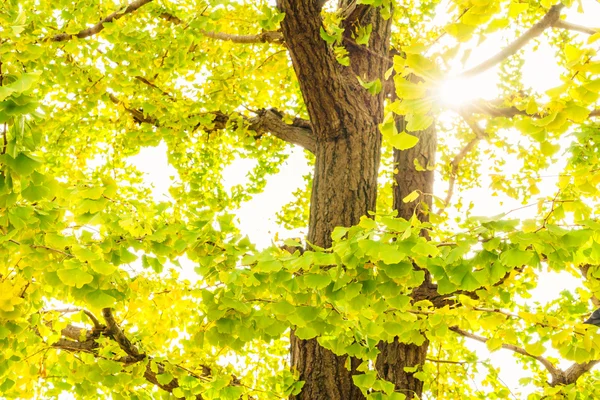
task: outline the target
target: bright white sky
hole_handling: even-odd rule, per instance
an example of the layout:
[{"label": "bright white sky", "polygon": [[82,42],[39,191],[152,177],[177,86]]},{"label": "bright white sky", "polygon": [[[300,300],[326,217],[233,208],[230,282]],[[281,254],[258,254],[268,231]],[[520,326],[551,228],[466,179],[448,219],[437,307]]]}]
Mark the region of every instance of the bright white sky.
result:
[{"label": "bright white sky", "polygon": [[[301,148],[289,149],[290,155],[278,174],[270,178],[265,191],[242,205],[237,214],[241,230],[259,247],[268,247],[277,231],[280,238],[304,236],[306,232],[287,232],[275,223],[275,214],[285,204],[293,200],[292,193],[304,184],[303,175],[311,172]],[[153,186],[153,194],[157,200],[164,200],[169,197],[168,190],[173,177],[177,178],[177,171],[168,164],[165,144],[155,147],[142,149],[139,154],[130,158],[130,162],[145,174],[147,184]],[[539,93],[560,85],[560,70],[553,56],[554,50],[541,38],[541,44],[534,53],[532,42],[526,47],[528,54],[523,70],[524,83]],[[459,90],[450,82],[442,96],[448,96],[448,100],[455,102],[459,93],[461,97],[457,100],[467,100],[475,98],[497,98],[498,68],[494,68],[465,83],[461,81]],[[518,399],[530,390],[519,385],[518,379],[530,375],[517,365],[513,353],[506,351],[497,351],[491,356],[483,344],[472,343],[482,359],[491,358],[496,366],[501,368],[500,376]],[[488,188],[489,181],[483,171],[482,187],[461,193],[476,204],[472,214],[490,216],[500,214],[521,206],[519,202],[502,196],[492,197]],[[547,273],[542,275],[536,289],[532,291],[532,298],[528,300],[529,305],[535,302],[545,303],[553,299],[555,294],[566,289],[572,289],[581,283],[568,274]],[[591,27],[600,25],[600,3],[593,0],[583,0],[584,14],[579,14],[576,9],[564,11],[567,21]],[[496,35],[474,49],[465,66],[457,65],[454,74],[476,65],[497,52],[505,42],[500,35]],[[255,165],[253,160],[240,159],[224,170],[224,179],[226,188],[247,182],[247,175]],[[545,197],[555,192],[557,178],[544,178],[540,188],[540,196]],[[535,212],[535,207],[511,214],[511,218],[530,218]],[[546,171],[541,171],[540,175],[556,175],[564,167],[564,160]],[[445,197],[446,183],[436,185],[436,196]],[[447,15],[441,6],[439,19],[443,19]],[[514,172],[509,169],[511,162],[505,174],[510,175]],[[193,272],[193,265],[183,267]],[[480,149],[487,145],[481,142]]]}]

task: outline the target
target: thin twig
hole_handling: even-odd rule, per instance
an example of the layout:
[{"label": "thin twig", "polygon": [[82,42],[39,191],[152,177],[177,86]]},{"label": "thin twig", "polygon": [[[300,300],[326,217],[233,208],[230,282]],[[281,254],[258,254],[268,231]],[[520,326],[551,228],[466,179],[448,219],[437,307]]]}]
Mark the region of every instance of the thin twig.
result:
[{"label": "thin twig", "polygon": [[484,361],[458,361],[446,360],[436,359],[426,358],[426,361],[437,363],[451,364],[462,365],[485,363]]},{"label": "thin twig", "polygon": [[135,0],[123,9],[114,12],[103,19],[95,25],[89,28],[82,30],[76,34],[62,33],[49,38],[50,41],[59,42],[66,41],[76,37],[82,39],[97,34],[103,30],[105,23],[110,23],[119,19],[126,15],[134,12],[138,9],[146,4],[151,2],[153,0]]},{"label": "thin twig", "polygon": [[471,122],[469,118],[465,114],[461,113],[462,117],[472,130],[476,136],[467,143],[453,159],[451,162],[451,169],[447,194],[442,207],[437,213],[441,213],[449,205],[454,192],[455,183],[458,173],[459,166],[463,159],[473,150],[480,140],[488,136],[484,130],[475,123]]},{"label": "thin twig", "polygon": [[55,312],[62,314],[74,313],[79,312],[83,312],[91,320],[93,324],[96,329],[101,329],[104,327],[96,316],[88,310],[86,309],[75,307],[66,307],[68,308],[54,309],[43,310],[40,312],[44,313]]},{"label": "thin twig", "polygon": [[[73,255],[65,252],[61,250],[42,245],[28,245],[33,249],[37,249],[39,248],[58,253],[63,255],[66,257],[70,258],[74,257]],[[21,246],[23,244],[13,239],[9,239],[8,241],[10,242]]]},{"label": "thin twig", "polygon": [[521,36],[514,41],[491,58],[459,75],[461,77],[471,77],[479,74],[493,67],[507,58],[513,55],[524,46],[532,39],[538,36],[546,29],[550,27],[559,19],[561,10],[565,6],[562,4],[557,4],[552,6],[542,19],[534,25]]},{"label": "thin twig", "polygon": [[[509,350],[514,352],[534,359],[541,363],[550,373],[553,377],[560,374],[561,371],[553,365],[550,361],[545,358],[540,356],[536,356],[528,352],[524,349],[518,346],[510,344],[502,344],[502,348]],[[485,337],[478,335],[472,333],[464,330],[456,326],[449,327],[449,329],[456,333],[468,338],[478,341],[482,343],[485,343],[490,339]]]},{"label": "thin twig", "polygon": [[141,76],[135,76],[135,80],[136,79],[145,84],[159,91],[164,95],[168,97],[172,100],[176,99],[169,93],[165,91],[156,85],[145,78]]}]

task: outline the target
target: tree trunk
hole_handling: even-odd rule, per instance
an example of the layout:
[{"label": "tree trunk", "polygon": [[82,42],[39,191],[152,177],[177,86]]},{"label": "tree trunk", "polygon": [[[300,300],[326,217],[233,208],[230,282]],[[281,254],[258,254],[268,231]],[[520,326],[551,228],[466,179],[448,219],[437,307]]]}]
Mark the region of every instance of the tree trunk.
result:
[{"label": "tree trunk", "polygon": [[[384,94],[371,95],[359,83],[356,76],[368,81],[378,79],[382,81],[389,64],[368,56],[369,52],[376,52],[386,59],[388,54],[391,20],[384,21],[375,7],[359,6],[361,12],[348,17],[347,22],[354,18],[356,23],[372,24],[373,29],[367,51],[360,46],[349,47],[350,67],[342,66],[336,58],[334,52],[320,36],[322,24],[319,2],[314,0],[277,0],[278,7],[286,14],[282,24],[282,30],[313,128],[316,141],[316,162],[311,199],[308,242],[327,248],[331,245],[331,233],[336,226],[351,226],[359,222],[360,217],[375,209],[381,138],[378,126],[383,120]],[[305,383],[301,393],[294,398],[317,400],[321,399],[342,400],[364,399],[363,395],[352,382],[352,373],[359,364],[359,360],[351,360],[351,372],[345,366],[347,356],[338,356],[320,346],[316,339],[300,340],[292,333],[290,338],[292,368],[299,372],[300,377]]]},{"label": "tree trunk", "polygon": [[[421,132],[411,133],[420,139],[415,147],[403,151],[394,149],[394,165],[399,172],[395,175],[394,198],[394,207],[398,212],[398,216],[407,220],[416,214],[420,221],[429,221],[428,213],[432,206],[432,198],[434,178],[434,170],[417,171],[414,163],[416,159],[422,168],[434,167],[437,142],[434,125],[433,127]],[[376,362],[376,367],[381,377],[395,384],[396,390],[406,395],[409,399],[414,397],[421,398],[424,382],[414,377],[414,372],[405,372],[404,367],[422,366],[425,361],[429,344],[427,340],[421,345],[400,343],[396,337],[392,343],[381,342],[377,345],[380,352]],[[430,275],[426,272],[425,282],[413,292],[413,301],[422,300],[424,294],[431,293],[432,286]],[[419,203],[405,203],[401,200],[416,189],[420,191]],[[398,117],[396,121],[398,131],[403,131],[405,127],[404,118]]]}]

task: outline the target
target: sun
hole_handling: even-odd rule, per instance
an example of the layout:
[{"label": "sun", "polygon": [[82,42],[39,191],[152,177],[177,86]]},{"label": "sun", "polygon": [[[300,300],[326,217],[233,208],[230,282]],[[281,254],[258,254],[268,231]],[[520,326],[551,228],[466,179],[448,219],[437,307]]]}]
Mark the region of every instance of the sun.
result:
[{"label": "sun", "polygon": [[482,97],[482,87],[475,82],[474,80],[465,78],[451,78],[442,82],[438,90],[438,96],[439,100],[443,105],[450,106],[460,106]]}]

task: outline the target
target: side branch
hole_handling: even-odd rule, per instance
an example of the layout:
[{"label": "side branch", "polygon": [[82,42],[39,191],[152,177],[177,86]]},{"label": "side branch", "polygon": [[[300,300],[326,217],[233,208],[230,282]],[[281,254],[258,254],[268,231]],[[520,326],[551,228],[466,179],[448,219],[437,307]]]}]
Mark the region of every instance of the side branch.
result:
[{"label": "side branch", "polygon": [[[170,393],[175,389],[179,387],[179,382],[177,378],[173,378],[169,383],[160,383],[157,376],[165,373],[165,362],[153,361],[152,357],[140,352],[128,339],[117,323],[110,308],[105,308],[101,311],[107,326],[102,326],[102,330],[95,329],[90,331],[84,328],[68,325],[61,330],[61,338],[52,344],[52,347],[58,349],[74,353],[83,352],[89,353],[99,358],[104,358],[99,352],[100,345],[97,341],[102,335],[115,341],[119,346],[128,356],[114,360],[126,365],[139,362],[146,362],[146,368],[144,374],[144,378],[150,383]],[[210,367],[202,365],[202,374],[197,374],[181,366],[173,364],[174,366],[185,371],[190,375],[198,379],[206,379],[211,373]],[[202,400],[202,395],[197,395],[195,399]],[[70,309],[66,312],[71,312],[74,310]]]},{"label": "side branch", "polygon": [[131,361],[137,362],[147,357],[145,354],[139,352],[136,346],[131,343],[124,334],[120,327],[118,326],[110,308],[103,308],[102,313],[103,317],[106,323],[106,329],[104,333],[111,338],[116,341],[121,349],[133,359]]},{"label": "side branch", "polygon": [[313,135],[312,128],[310,122],[302,119],[296,118],[293,123],[289,125],[283,121],[283,115],[274,109],[264,110],[259,110],[257,117],[249,118],[249,128],[257,132],[259,138],[265,131],[289,143],[301,146],[313,153],[316,151],[316,141]]},{"label": "side branch", "polygon": [[221,32],[208,31],[202,30],[201,32],[207,37],[218,40],[229,41],[235,43],[245,44],[260,43],[275,43],[279,44],[283,43],[283,36],[281,32],[275,31],[266,31],[259,34],[243,35],[229,34]]},{"label": "side branch", "polygon": [[448,189],[443,208],[438,211],[443,211],[450,203],[452,197],[460,163],[475,147],[479,142],[479,141],[488,136],[487,135],[484,130],[475,123],[469,120],[469,118],[463,114],[461,115],[465,121],[473,131],[476,136],[468,142],[454,158],[451,162],[451,169]]},{"label": "side branch", "polygon": [[594,360],[584,363],[575,363],[570,366],[564,373],[564,382],[559,382],[553,383],[554,385],[559,384],[570,384],[576,382],[579,377],[585,373],[590,371],[592,367],[598,364],[600,360]]},{"label": "side branch", "polygon": [[[299,118],[295,118],[291,124],[287,124],[284,120],[284,115],[274,108],[258,110],[255,117],[242,116],[242,119],[248,124],[248,128],[256,132],[255,139],[261,138],[263,134],[268,133],[286,142],[300,146],[314,153],[316,149],[316,142],[310,121]],[[153,117],[144,114],[143,111],[129,107],[115,96],[109,93],[109,98],[114,104],[123,106],[126,111],[131,114],[134,119],[137,123],[147,123],[156,126],[160,126],[160,121]],[[213,115],[213,127],[205,130],[208,132],[225,129],[233,115],[228,115],[221,112],[206,112]],[[202,125],[198,125],[193,128],[196,129]]]},{"label": "side branch", "polygon": [[[484,114],[493,117],[503,117],[510,118],[521,115],[522,116],[527,116],[531,118],[540,119],[545,117],[546,115],[539,113],[529,114],[524,110],[520,110],[516,107],[513,106],[509,107],[497,107],[493,105],[494,101],[490,101],[479,100],[469,105],[459,106],[452,109],[460,113],[475,114]],[[600,117],[600,109],[595,109],[589,112],[588,117]]]},{"label": "side branch", "polygon": [[[276,31],[265,31],[259,34],[242,35],[219,32],[200,30],[201,33],[207,37],[218,40],[229,41],[242,44],[263,43],[273,43],[282,44],[284,41],[282,32]],[[161,18],[175,25],[180,25],[184,23],[184,21],[175,15],[165,12],[160,14]]]},{"label": "side branch", "polygon": [[[549,383],[552,387],[559,385],[569,385],[575,383],[584,373],[588,372],[596,365],[600,362],[600,360],[593,360],[583,363],[575,363],[565,370],[556,367],[547,359],[543,357],[534,355],[528,352],[524,349],[518,346],[510,344],[502,344],[502,348],[513,351],[514,352],[534,359],[544,366],[550,374],[552,379]],[[471,339],[478,341],[485,344],[489,339],[464,330],[456,326],[454,326],[449,328],[449,329],[458,334]]]},{"label": "side branch", "polygon": [[159,122],[156,118],[149,116],[144,115],[143,111],[127,107],[124,103],[115,96],[109,92],[109,98],[114,104],[123,106],[123,108],[133,116],[134,120],[138,123],[147,123],[159,127]]},{"label": "side branch", "polygon": [[552,6],[545,16],[522,35],[501,51],[489,59],[471,69],[468,70],[459,75],[462,77],[470,77],[481,73],[491,68],[507,58],[513,55],[524,46],[532,39],[538,36],[546,29],[554,25],[559,19],[561,10],[565,6],[562,4],[559,4]]},{"label": "side branch", "polygon": [[54,36],[49,40],[56,42],[68,41],[74,37],[81,38],[85,38],[100,33],[104,28],[104,24],[112,22],[117,20],[128,14],[130,14],[146,4],[151,2],[153,0],[136,0],[126,6],[124,10],[115,11],[90,28],[85,29],[76,34],[62,33]]},{"label": "side branch", "polygon": [[[502,348],[509,350],[514,352],[534,359],[541,363],[548,371],[552,375],[553,381],[559,377],[562,373],[562,371],[554,366],[550,361],[545,358],[540,356],[536,356],[528,352],[524,349],[518,346],[510,344],[502,344]],[[468,338],[478,341],[482,343],[486,343],[489,339],[485,337],[477,335],[459,328],[460,327],[455,326],[448,328],[456,333]]]},{"label": "side branch", "polygon": [[594,33],[600,32],[600,28],[592,28],[579,25],[563,21],[559,19],[552,26],[555,28],[570,30],[591,35],[596,34]]}]

